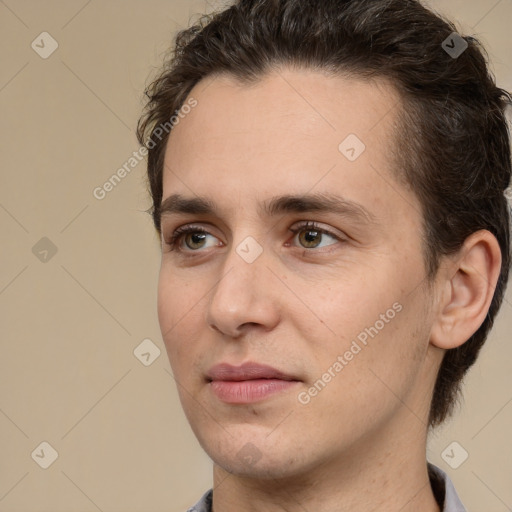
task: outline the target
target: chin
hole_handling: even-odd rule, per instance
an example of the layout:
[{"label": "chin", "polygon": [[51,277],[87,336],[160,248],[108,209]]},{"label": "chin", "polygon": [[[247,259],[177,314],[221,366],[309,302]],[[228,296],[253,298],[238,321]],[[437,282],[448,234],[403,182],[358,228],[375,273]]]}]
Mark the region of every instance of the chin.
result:
[{"label": "chin", "polygon": [[314,464],[313,460],[308,463],[308,455],[302,450],[297,450],[297,442],[290,437],[277,436],[269,435],[268,431],[250,429],[244,433],[236,432],[232,435],[227,434],[221,438],[203,438],[199,443],[215,464],[227,472],[237,476],[266,480],[287,479],[308,471]]},{"label": "chin", "polygon": [[296,459],[290,458],[290,454],[280,454],[274,452],[271,456],[263,454],[259,459],[249,460],[243,460],[248,457],[242,457],[240,451],[231,455],[210,453],[210,456],[215,464],[231,474],[241,477],[264,480],[285,480],[289,478],[293,478],[305,471],[300,462]]}]

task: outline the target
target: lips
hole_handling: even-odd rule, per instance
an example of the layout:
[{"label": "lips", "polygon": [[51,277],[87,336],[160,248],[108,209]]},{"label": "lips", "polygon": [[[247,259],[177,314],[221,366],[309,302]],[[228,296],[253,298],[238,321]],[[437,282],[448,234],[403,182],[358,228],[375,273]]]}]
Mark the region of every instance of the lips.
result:
[{"label": "lips", "polygon": [[210,381],[241,381],[261,379],[273,379],[289,381],[298,380],[294,377],[276,369],[270,366],[260,364],[258,363],[248,362],[236,367],[226,363],[219,364],[211,368],[207,374],[207,379]]},{"label": "lips", "polygon": [[298,384],[299,380],[295,377],[270,366],[249,362],[237,367],[224,363],[215,366],[210,369],[206,376],[209,388],[216,397],[223,402],[230,404],[247,404],[262,401],[272,396],[289,390]]}]

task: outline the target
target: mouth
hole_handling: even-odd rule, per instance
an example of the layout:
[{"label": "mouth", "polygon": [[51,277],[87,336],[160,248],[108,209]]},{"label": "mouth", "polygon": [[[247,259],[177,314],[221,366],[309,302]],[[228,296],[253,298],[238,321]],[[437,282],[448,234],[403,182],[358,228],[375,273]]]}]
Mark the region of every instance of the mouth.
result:
[{"label": "mouth", "polygon": [[246,404],[264,400],[273,395],[284,392],[297,385],[301,381],[294,376],[267,365],[252,362],[248,362],[236,367],[226,363],[217,364],[209,370],[206,376],[207,383],[214,395],[223,402],[234,404]]}]

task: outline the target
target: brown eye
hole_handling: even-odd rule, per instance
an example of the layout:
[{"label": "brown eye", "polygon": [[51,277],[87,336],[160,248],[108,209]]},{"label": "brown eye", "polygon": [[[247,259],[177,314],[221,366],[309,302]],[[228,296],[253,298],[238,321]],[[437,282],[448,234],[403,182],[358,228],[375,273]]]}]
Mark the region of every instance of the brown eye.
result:
[{"label": "brown eye", "polygon": [[307,224],[298,226],[290,230],[297,235],[301,246],[307,249],[314,249],[319,247],[325,237],[333,239],[334,243],[323,244],[326,245],[332,245],[340,240],[339,237],[327,230],[320,228],[314,223],[307,223]]},{"label": "brown eye", "polygon": [[309,230],[304,230],[300,232],[299,237],[300,242],[307,248],[313,248],[317,246],[321,241],[322,236],[322,232],[315,230],[307,229]]},{"label": "brown eye", "polygon": [[[186,226],[176,229],[169,239],[166,240],[166,244],[169,246],[171,251],[175,250],[178,252],[197,252],[204,247],[208,247],[205,243],[208,236],[216,238],[203,228],[199,226]],[[184,248],[182,242],[183,238],[185,242],[185,246]],[[215,245],[219,245],[217,244],[210,244],[210,246]]]},{"label": "brown eye", "polygon": [[207,235],[203,232],[194,232],[190,233],[184,234],[184,238],[186,246],[191,249],[197,249],[202,247],[204,242]]}]

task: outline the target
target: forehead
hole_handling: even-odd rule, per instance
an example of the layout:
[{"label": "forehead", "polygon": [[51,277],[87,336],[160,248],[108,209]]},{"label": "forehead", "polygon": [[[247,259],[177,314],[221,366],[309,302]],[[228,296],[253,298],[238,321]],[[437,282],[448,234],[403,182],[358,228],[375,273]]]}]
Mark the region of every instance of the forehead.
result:
[{"label": "forehead", "polygon": [[383,80],[368,81],[340,76],[332,76],[316,71],[285,68],[271,72],[252,84],[242,84],[229,75],[208,77],[197,84],[188,96],[197,100],[197,105],[173,128],[166,148],[163,181],[163,199],[174,193],[225,198],[227,189],[236,200],[225,204],[225,208],[233,213],[257,198],[261,200],[281,193],[330,192],[334,190],[354,201],[372,203],[375,208],[386,208],[386,196],[396,196],[396,188],[383,186],[384,182],[393,180],[391,150],[395,145],[393,124],[400,104],[398,94],[392,86]]},{"label": "forehead", "polygon": [[[172,131],[169,145],[177,138],[201,135],[201,142],[223,139],[226,144],[228,134],[233,142],[231,149],[238,148],[237,154],[255,147],[244,135],[257,131],[258,140],[266,139],[270,149],[289,144],[296,138],[298,143],[302,138],[310,138],[329,143],[349,133],[354,133],[371,142],[378,133],[390,128],[389,124],[376,131],[376,125],[400,103],[396,90],[384,79],[365,80],[304,69],[283,68],[268,73],[253,83],[243,84],[230,75],[224,74],[208,77],[197,83],[188,96],[198,100],[198,106]],[[277,139],[273,138],[276,130],[283,136]],[[245,142],[241,148],[237,144]]]}]

